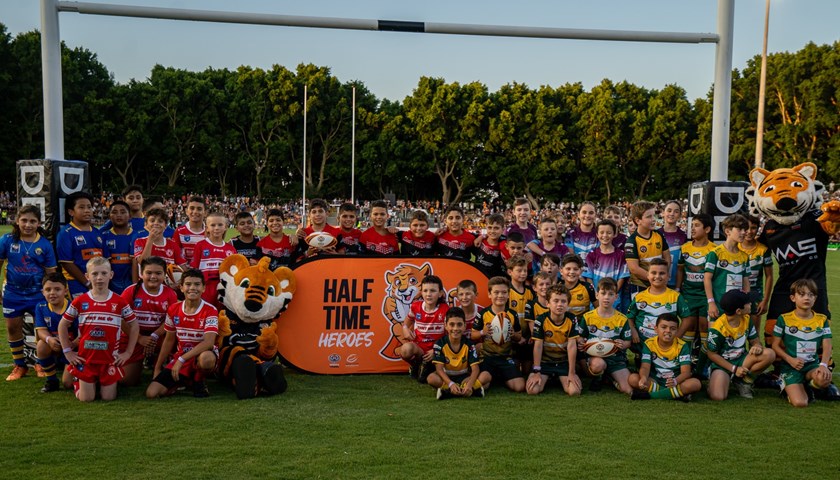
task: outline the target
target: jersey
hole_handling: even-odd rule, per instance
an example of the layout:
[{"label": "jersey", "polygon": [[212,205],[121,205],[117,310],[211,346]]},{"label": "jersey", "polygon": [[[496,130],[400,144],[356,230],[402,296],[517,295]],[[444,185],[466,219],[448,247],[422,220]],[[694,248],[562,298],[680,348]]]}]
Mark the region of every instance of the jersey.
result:
[{"label": "jersey", "polygon": [[600,281],[605,278],[611,278],[616,281],[629,278],[630,274],[624,256],[624,251],[620,248],[615,248],[612,253],[603,253],[600,248],[594,248],[585,258],[585,268],[581,277],[590,279],[596,290]]},{"label": "jersey", "polygon": [[434,255],[435,251],[436,235],[432,232],[427,230],[421,238],[415,238],[410,231],[401,231],[397,233],[401,254],[411,256],[430,256]]},{"label": "jersey", "polygon": [[454,257],[463,259],[469,261],[470,259],[476,235],[465,230],[458,235],[455,235],[448,230],[437,237],[436,248],[437,253],[441,256],[448,257]]},{"label": "jersey", "polygon": [[269,267],[272,271],[282,266],[290,267],[296,258],[298,249],[291,245],[290,237],[284,234],[281,240],[277,241],[268,236],[261,239],[257,242],[257,258],[268,257],[271,259]]},{"label": "jersey", "polygon": [[451,345],[448,336],[444,335],[441,339],[436,342],[434,346],[434,354],[433,363],[444,365],[444,371],[448,377],[469,375],[471,366],[479,364],[481,361],[478,357],[475,346],[468,340],[464,338],[456,351]]},{"label": "jersey", "polygon": [[748,249],[744,248],[742,244],[739,244],[739,249],[747,255],[749,272],[750,288],[750,292],[757,292],[760,299],[764,292],[764,278],[765,268],[770,267],[772,268],[773,262],[769,249],[763,244],[757,242],[752,248]]},{"label": "jersey", "polygon": [[103,243],[103,254],[109,261],[113,274],[110,284],[111,290],[119,294],[132,283],[132,261],[134,249],[134,242],[136,237],[134,231],[130,229],[127,234],[118,234],[112,229],[101,232]]},{"label": "jersey", "polygon": [[589,253],[598,248],[600,244],[597,238],[597,232],[595,227],[590,232],[586,232],[581,229],[579,225],[577,225],[566,232],[564,239],[564,243],[570,252],[574,253],[582,258],[586,258]]},{"label": "jersey", "polygon": [[683,282],[681,288],[681,294],[687,297],[705,300],[704,275],[707,255],[718,246],[712,242],[708,242],[705,246],[695,247],[692,242],[687,242],[681,246],[677,262],[683,268],[684,274]]},{"label": "jersey", "polygon": [[757,332],[755,328],[747,317],[742,318],[738,326],[734,327],[730,324],[728,315],[723,314],[709,326],[708,339],[708,350],[716,353],[726,360],[730,362],[743,358],[747,355],[752,341],[758,338]]},{"label": "jersey", "polygon": [[152,294],[141,284],[135,284],[130,286],[122,292],[121,296],[133,309],[138,322],[141,334],[147,335],[158,329],[163,324],[167,312],[170,306],[178,302],[176,291],[165,285],[161,285],[160,290],[157,294]]},{"label": "jersey", "polygon": [[[52,306],[46,301],[40,303],[36,306],[34,316],[34,327],[36,331],[42,329],[46,330],[51,336],[58,336],[58,325],[70,303],[65,299],[62,307],[58,309],[54,310]],[[74,322],[70,330],[72,330],[71,339],[76,337],[77,322]]]},{"label": "jersey", "polygon": [[513,223],[508,226],[504,232],[504,234],[507,238],[512,232],[517,232],[522,234],[524,241],[526,245],[532,241],[537,239],[538,235],[538,231],[536,226],[529,222],[525,228],[519,227],[517,223]]},{"label": "jersey", "polygon": [[195,245],[205,239],[205,229],[203,225],[200,231],[192,231],[189,227],[189,223],[186,223],[176,228],[173,239],[181,254],[187,263],[191,263],[194,255]]},{"label": "jersey", "polygon": [[536,340],[543,340],[543,346],[541,360],[542,363],[564,363],[569,361],[567,348],[569,340],[580,336],[581,334],[578,322],[567,312],[562,320],[559,324],[552,320],[550,312],[539,316],[535,319],[532,337]]},{"label": "jersey", "polygon": [[595,292],[593,288],[588,282],[578,281],[576,285],[569,289],[570,297],[568,308],[568,312],[576,317],[580,317],[592,308],[592,305],[596,303]]},{"label": "jersey", "polygon": [[525,323],[533,324],[537,317],[549,312],[549,308],[545,305],[539,302],[538,298],[535,298],[527,302],[523,318],[524,322],[522,325],[522,333],[525,338],[531,338],[532,324],[530,328],[525,328]]},{"label": "jersey", "polygon": [[522,291],[518,291],[515,287],[511,286],[509,293],[508,307],[515,312],[518,320],[518,323],[521,329],[526,328],[525,320],[524,316],[526,307],[529,301],[533,300],[536,296],[532,290],[526,286],[524,287]]},{"label": "jersey", "polygon": [[[329,224],[324,224],[323,230],[317,230],[320,231],[325,232],[331,235],[335,238],[340,241],[340,238],[342,234],[341,230],[339,228]],[[304,228],[304,232],[306,236],[316,232],[315,228],[311,224]]]},{"label": "jersey", "polygon": [[359,255],[361,252],[360,242],[361,230],[353,228],[349,231],[340,230],[341,239],[338,244],[339,248],[343,248],[343,253],[347,255]]},{"label": "jersey", "polygon": [[[652,231],[648,237],[644,237],[637,231],[628,237],[624,247],[625,257],[628,260],[633,259],[638,260],[639,264],[644,270],[648,270],[650,261],[655,258],[663,258],[663,251],[670,249],[664,238],[657,231]],[[649,286],[648,278],[641,278],[631,273],[630,284],[643,287]]]},{"label": "jersey", "polygon": [[797,316],[794,311],[781,315],[778,319],[773,331],[773,337],[781,337],[783,347],[788,355],[801,359],[807,364],[818,361],[824,339],[831,339],[832,335],[829,321],[825,314],[814,313],[812,319],[803,319]]},{"label": "jersey", "polygon": [[63,321],[78,322],[79,342],[78,355],[84,359],[86,365],[107,365],[112,364],[119,353],[119,341],[122,330],[122,322],[130,323],[136,321],[134,312],[125,300],[117,294],[109,291],[107,300],[100,302],[92,298],[89,292],[84,293],[74,299],[63,315]]},{"label": "jersey", "polygon": [[216,308],[206,302],[202,301],[194,313],[188,314],[183,311],[184,302],[179,302],[169,307],[164,324],[165,331],[175,333],[177,340],[177,351],[175,358],[182,356],[202,342],[206,333],[218,333],[218,312]]},{"label": "jersey", "polygon": [[410,309],[410,313],[411,317],[414,321],[415,342],[425,351],[431,349],[435,343],[444,335],[444,331],[446,314],[449,308],[447,304],[443,303],[439,304],[433,311],[429,312],[425,310],[423,300],[412,302]]},{"label": "jersey", "polygon": [[203,273],[205,280],[205,290],[201,297],[214,306],[218,305],[217,292],[219,281],[219,268],[223,260],[229,256],[234,255],[236,252],[232,245],[225,243],[218,245],[214,244],[205,238],[194,246],[194,255],[190,267],[198,269]]},{"label": "jersey", "polygon": [[688,238],[685,231],[679,228],[678,228],[673,232],[666,232],[664,227],[657,230],[657,231],[664,239],[667,244],[671,259],[671,268],[669,274],[669,278],[667,286],[670,288],[675,288],[676,284],[678,263],[676,259],[679,258],[681,251],[681,246],[687,242]]},{"label": "jersey", "polygon": [[[130,225],[136,238],[140,238],[147,237],[149,234],[145,227],[145,217],[130,217]],[[171,226],[167,225],[164,230],[163,234],[164,238],[173,238],[175,231]],[[100,227],[100,231],[110,230],[113,226],[112,221],[108,220]]]},{"label": "jersey", "polygon": [[361,233],[359,239],[360,249],[363,255],[394,255],[399,253],[399,246],[396,234],[387,233],[383,235],[379,234],[372,226]]},{"label": "jersey", "polygon": [[652,294],[649,288],[639,292],[631,302],[627,316],[633,322],[642,340],[653,338],[656,334],[654,330],[657,318],[664,313],[676,314],[679,318],[683,318],[691,314],[688,305],[679,293],[671,289],[666,288],[665,292],[658,294]]},{"label": "jersey", "polygon": [[664,386],[668,379],[675,378],[680,375],[682,366],[687,365],[691,366],[691,348],[689,344],[679,339],[675,339],[670,348],[665,349],[659,346],[658,337],[652,337],[643,342],[642,349],[641,363],[646,363],[651,365],[650,378],[658,383],[659,385]]},{"label": "jersey", "polygon": [[743,286],[744,280],[749,278],[749,267],[747,254],[739,250],[734,253],[729,252],[724,245],[719,245],[707,255],[705,271],[713,274],[712,281],[712,289],[715,302],[719,305],[722,297],[727,291],[734,290],[742,290]]},{"label": "jersey", "polygon": [[[57,258],[59,262],[66,262],[75,264],[85,274],[87,261],[96,256],[103,256],[103,244],[100,232],[91,226],[84,230],[80,229],[72,222],[59,231],[57,239]],[[82,283],[76,281],[65,269],[64,274],[68,282],[68,287],[72,296],[88,290]]]},{"label": "jersey", "polygon": [[495,245],[490,244],[486,238],[485,238],[478,247],[473,247],[473,253],[475,257],[474,263],[478,269],[488,277],[501,276],[505,275],[505,269],[504,260],[501,254],[501,241]]},{"label": "jersey", "polygon": [[45,268],[54,268],[58,265],[55,254],[50,241],[37,233],[34,243],[15,238],[12,234],[4,234],[0,240],[0,260],[7,261],[6,274],[4,285],[4,295],[12,294],[23,297],[36,296],[40,295]]},{"label": "jersey", "polygon": [[[545,244],[540,240],[535,240],[529,243],[537,246],[541,250],[545,251],[547,253],[553,253],[562,259],[566,254],[571,253],[569,249],[564,243],[556,242],[552,248],[546,248]],[[540,270],[542,255],[532,252],[534,259],[532,263],[532,272],[535,274]]]},{"label": "jersey", "polygon": [[[163,245],[153,244],[150,251],[150,255],[160,257],[168,264],[182,265],[187,263],[181,252],[181,248],[178,247],[173,239],[164,238]],[[134,239],[134,256],[139,257],[145,248],[150,238],[148,237]]]},{"label": "jersey", "polygon": [[[494,342],[490,336],[485,336],[483,341],[482,352],[485,357],[491,356],[496,357],[510,357],[513,349],[513,344],[510,340],[500,345]],[[491,323],[496,315],[490,306],[481,311],[474,321],[473,330],[479,331],[483,331],[486,324]],[[520,322],[517,319],[517,314],[510,309],[506,309],[504,313],[511,325],[514,332],[521,332]]]},{"label": "jersey", "polygon": [[252,242],[245,242],[238,236],[231,239],[230,243],[234,248],[238,254],[245,256],[249,260],[258,260],[262,257],[258,243],[261,238],[254,236]]},{"label": "jersey", "polygon": [[[602,317],[595,308],[585,313],[579,322],[582,336],[588,339],[610,340],[614,341],[619,340],[625,341],[629,343],[632,339],[632,334],[627,317],[615,309],[610,317]],[[624,355],[625,351],[621,351],[616,355]]]}]

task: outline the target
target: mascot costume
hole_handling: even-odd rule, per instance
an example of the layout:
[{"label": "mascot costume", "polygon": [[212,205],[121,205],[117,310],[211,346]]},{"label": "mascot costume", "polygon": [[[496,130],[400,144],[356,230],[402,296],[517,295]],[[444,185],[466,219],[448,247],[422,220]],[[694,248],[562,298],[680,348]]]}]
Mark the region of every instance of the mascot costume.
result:
[{"label": "mascot costume", "polygon": [[277,322],[291,300],[296,288],[295,274],[288,267],[279,267],[273,271],[269,269],[270,258],[264,257],[255,265],[251,266],[245,256],[237,254],[226,258],[220,266],[220,283],[219,296],[224,308],[219,312],[219,327],[220,351],[219,374],[222,380],[228,382],[234,389],[238,398],[252,398],[261,393],[269,395],[279,394],[286,390],[286,382],[281,365],[276,362],[278,341]]}]

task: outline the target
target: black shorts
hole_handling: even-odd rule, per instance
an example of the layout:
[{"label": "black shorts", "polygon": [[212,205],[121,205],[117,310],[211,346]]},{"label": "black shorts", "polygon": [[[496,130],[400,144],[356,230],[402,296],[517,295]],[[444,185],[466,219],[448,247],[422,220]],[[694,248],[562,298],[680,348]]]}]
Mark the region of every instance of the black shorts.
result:
[{"label": "black shorts", "polygon": [[513,358],[502,356],[485,356],[480,366],[482,372],[486,371],[490,373],[493,380],[504,382],[518,378],[523,378],[522,374],[516,366]]}]

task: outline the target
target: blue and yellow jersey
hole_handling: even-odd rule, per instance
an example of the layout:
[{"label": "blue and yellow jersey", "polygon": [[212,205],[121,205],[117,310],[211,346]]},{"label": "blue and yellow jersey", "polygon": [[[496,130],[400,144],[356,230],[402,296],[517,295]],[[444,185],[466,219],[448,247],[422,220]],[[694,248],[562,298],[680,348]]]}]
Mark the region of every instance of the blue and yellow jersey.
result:
[{"label": "blue and yellow jersey", "polygon": [[543,341],[543,347],[541,359],[541,363],[557,363],[568,362],[568,354],[567,347],[569,339],[576,338],[581,335],[578,323],[572,315],[567,312],[561,322],[557,324],[552,320],[550,312],[537,317],[534,323],[533,339]]},{"label": "blue and yellow jersey", "polygon": [[121,294],[132,282],[132,264],[134,241],[136,237],[134,231],[130,228],[128,234],[118,234],[112,229],[101,232],[103,244],[103,255],[108,259],[114,274],[110,284],[111,291]]},{"label": "blue and yellow jersey", "polygon": [[534,299],[536,296],[532,290],[526,286],[522,291],[518,291],[515,287],[511,286],[509,293],[508,307],[516,313],[520,329],[526,328],[525,319],[525,310],[528,302]]},{"label": "blue and yellow jersey", "polygon": [[643,341],[655,336],[655,324],[658,317],[664,313],[676,314],[680,319],[690,315],[688,304],[679,293],[668,288],[662,294],[652,294],[648,288],[637,294],[630,304],[627,316],[633,322]]},{"label": "blue and yellow jersey", "polygon": [[[625,244],[625,259],[635,259],[639,261],[639,264],[643,269],[648,270],[650,261],[655,258],[663,258],[663,252],[669,249],[668,245],[662,235],[655,231],[650,231],[650,236],[646,238],[642,236],[636,230],[627,240]],[[631,273],[630,282],[632,285],[645,286],[649,285],[647,278],[640,278]]]},{"label": "blue and yellow jersey", "polygon": [[591,284],[579,280],[576,285],[571,288],[568,288],[570,295],[568,308],[568,312],[579,318],[586,312],[592,309],[592,305],[596,302],[595,292]]},{"label": "blue and yellow jersey", "polygon": [[684,278],[681,289],[681,293],[686,296],[697,297],[705,299],[704,279],[704,275],[707,258],[708,253],[715,249],[717,245],[710,241],[706,245],[698,247],[693,245],[693,242],[686,242],[681,248],[678,260],[678,265],[682,267],[684,272]]},{"label": "blue and yellow jersey", "polygon": [[658,337],[655,336],[646,340],[642,346],[642,351],[641,362],[646,363],[651,365],[650,378],[658,383],[659,385],[664,386],[668,379],[675,378],[680,375],[682,365],[691,365],[691,348],[689,344],[679,339],[675,339],[670,348],[665,349],[660,346],[658,341]]},{"label": "blue and yellow jersey", "polygon": [[[494,342],[490,335],[484,337],[482,348],[482,354],[485,356],[504,356],[508,357],[512,354],[513,342],[508,341],[501,345]],[[473,330],[482,331],[485,325],[493,321],[494,317],[496,316],[491,307],[485,307],[477,316],[473,324]],[[521,329],[517,313],[510,309],[506,309],[505,313],[511,326],[513,332],[520,332]]]},{"label": "blue and yellow jersey", "polygon": [[467,339],[463,338],[457,351],[452,347],[449,341],[448,334],[435,343],[433,348],[434,354],[433,363],[444,365],[444,370],[447,375],[451,377],[457,375],[468,375],[470,372],[470,366],[476,364],[480,363],[475,346]]},{"label": "blue and yellow jersey", "polygon": [[[53,336],[57,336],[59,323],[65,311],[70,303],[65,299],[63,307],[55,309],[46,301],[38,303],[35,309],[34,316],[34,327],[36,331],[40,329],[45,329]],[[76,332],[78,320],[75,319],[71,328],[71,332]]]},{"label": "blue and yellow jersey", "polygon": [[773,333],[773,337],[780,337],[785,350],[788,355],[801,359],[807,363],[812,363],[818,361],[823,339],[831,339],[832,335],[829,322],[826,316],[815,312],[811,319],[803,319],[797,316],[794,311],[781,315],[777,321]]},{"label": "blue and yellow jersey", "polygon": [[742,316],[738,325],[733,327],[729,322],[729,315],[723,314],[710,325],[708,335],[708,350],[717,353],[726,360],[731,362],[746,356],[750,347],[751,341],[758,338],[756,330],[749,320],[748,316]]},{"label": "blue and yellow jersey", "polygon": [[0,261],[6,261],[5,293],[25,297],[40,295],[45,268],[53,268],[57,266],[56,258],[51,242],[37,233],[34,243],[15,238],[12,234],[4,234],[0,240]]},{"label": "blue and yellow jersey", "polygon": [[[59,262],[73,263],[85,274],[87,261],[94,257],[103,255],[103,244],[101,234],[96,228],[91,227],[87,230],[81,230],[72,222],[60,230],[57,237],[57,257]],[[77,282],[65,269],[64,273],[71,294],[77,294],[87,291],[83,284]]]},{"label": "blue and yellow jersey", "polygon": [[749,267],[747,254],[740,250],[734,253],[727,250],[725,245],[719,245],[707,255],[705,271],[713,274],[712,281],[712,288],[715,301],[719,306],[721,297],[728,291],[733,290],[742,290],[744,280],[749,278]]},{"label": "blue and yellow jersey", "polygon": [[759,295],[763,294],[764,286],[764,273],[766,267],[772,267],[773,263],[771,253],[767,247],[767,246],[758,242],[750,249],[745,248],[739,243],[739,249],[747,254],[748,260],[749,270],[750,288],[751,292],[758,292]]}]

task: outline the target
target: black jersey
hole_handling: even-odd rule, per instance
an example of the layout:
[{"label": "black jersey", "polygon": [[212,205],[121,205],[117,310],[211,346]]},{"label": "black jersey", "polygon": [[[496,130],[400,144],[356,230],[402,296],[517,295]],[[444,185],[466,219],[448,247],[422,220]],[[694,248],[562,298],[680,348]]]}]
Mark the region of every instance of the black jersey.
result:
[{"label": "black jersey", "polygon": [[239,254],[241,254],[250,260],[258,260],[262,257],[261,252],[257,245],[259,237],[254,236],[253,242],[245,242],[238,237],[235,237],[230,240],[231,244]]},{"label": "black jersey", "polygon": [[436,237],[434,233],[430,231],[426,231],[421,239],[415,238],[410,230],[397,232],[401,255],[418,256],[434,256],[435,250]]}]

